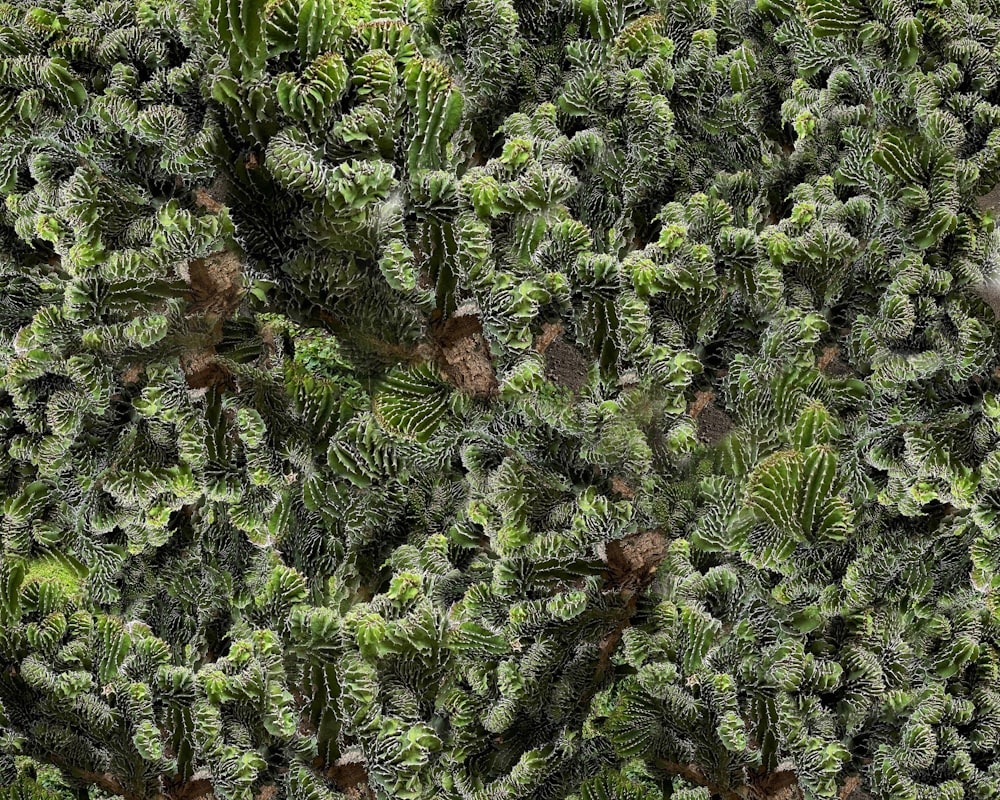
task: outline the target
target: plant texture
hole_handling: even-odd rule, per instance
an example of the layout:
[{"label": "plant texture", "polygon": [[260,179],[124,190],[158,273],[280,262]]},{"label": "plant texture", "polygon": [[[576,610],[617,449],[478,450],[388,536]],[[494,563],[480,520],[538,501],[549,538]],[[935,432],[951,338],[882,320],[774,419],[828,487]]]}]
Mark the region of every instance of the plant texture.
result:
[{"label": "plant texture", "polygon": [[47,796],[18,772],[26,757],[58,769],[78,798],[262,800],[758,800],[988,800],[1000,794],[1000,200],[1000,3],[987,0],[376,0],[6,0],[0,4],[0,776],[11,797]]}]

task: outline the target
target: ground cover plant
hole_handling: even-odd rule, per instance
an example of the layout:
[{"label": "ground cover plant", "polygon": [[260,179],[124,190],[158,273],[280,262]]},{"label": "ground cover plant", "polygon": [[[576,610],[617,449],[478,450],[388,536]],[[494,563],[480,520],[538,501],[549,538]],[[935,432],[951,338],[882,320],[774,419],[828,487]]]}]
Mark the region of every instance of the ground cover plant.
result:
[{"label": "ground cover plant", "polygon": [[1000,241],[1000,4],[995,0],[312,0],[8,0],[0,4],[0,781],[11,798],[290,800],[437,798],[444,800],[818,800],[985,800],[1000,795]]}]

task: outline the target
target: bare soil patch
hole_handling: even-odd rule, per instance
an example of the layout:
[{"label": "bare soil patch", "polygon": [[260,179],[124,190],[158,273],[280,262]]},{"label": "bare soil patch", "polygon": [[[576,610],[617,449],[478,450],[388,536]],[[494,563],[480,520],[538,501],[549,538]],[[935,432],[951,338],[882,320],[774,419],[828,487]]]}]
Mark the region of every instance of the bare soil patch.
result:
[{"label": "bare soil patch", "polygon": [[651,581],[666,552],[666,540],[663,534],[655,529],[650,529],[607,543],[605,550],[609,576],[609,588],[628,589],[637,592],[646,587]]},{"label": "bare soil patch", "polygon": [[594,680],[582,696],[585,701],[589,699],[611,666],[611,659],[635,613],[639,595],[650,583],[666,552],[666,537],[657,529],[649,529],[606,543],[604,551],[604,558],[607,565],[607,577],[604,588],[608,591],[619,593],[626,601],[619,623],[600,640]]},{"label": "bare soil patch", "polygon": [[241,259],[238,253],[227,250],[222,250],[199,259],[195,259],[189,262],[187,279],[191,288],[189,313],[210,313],[225,317],[230,316],[239,305],[241,294]]},{"label": "bare soil patch", "polygon": [[830,346],[823,349],[821,355],[817,361],[817,367],[826,374],[832,377],[844,377],[853,374],[853,370],[850,367],[841,357],[840,347],[834,346]]},{"label": "bare soil patch", "polygon": [[477,315],[469,314],[450,318],[431,332],[436,349],[436,359],[441,370],[447,380],[458,389],[480,398],[490,398],[498,393],[498,384],[488,343],[483,334],[481,321]]},{"label": "bare soil patch", "polygon": [[798,784],[795,772],[780,769],[762,776],[753,776],[749,786],[749,796],[758,800],[802,800],[804,795]]},{"label": "bare soil patch", "polygon": [[612,492],[621,497],[628,500],[633,500],[635,496],[635,492],[620,476],[612,476],[610,483],[610,487]]},{"label": "bare soil patch", "polygon": [[547,379],[576,393],[585,385],[589,370],[590,362],[578,348],[566,340],[564,336],[565,329],[560,323],[543,323],[542,332],[536,339],[534,349],[545,357],[544,375]]},{"label": "bare soil patch", "polygon": [[339,790],[350,800],[374,800],[375,795],[369,786],[367,773],[363,762],[348,762],[334,765],[327,772],[328,776],[333,780]]},{"label": "bare soil patch", "polygon": [[228,180],[220,174],[211,185],[207,187],[197,187],[194,191],[194,201],[196,205],[207,210],[211,213],[219,213],[225,205],[230,186]]},{"label": "bare soil patch", "polygon": [[238,310],[242,295],[242,261],[239,253],[228,250],[221,250],[202,258],[190,260],[181,271],[183,277],[190,287],[188,295],[189,305],[187,311],[189,317],[202,317],[210,330],[204,343],[183,353],[180,360],[189,388],[195,390],[216,386],[234,388],[233,376],[230,371],[218,361],[215,346],[221,338],[223,323]]},{"label": "bare soil patch", "polygon": [[549,345],[564,332],[564,328],[559,323],[543,323],[542,332],[536,340],[534,347],[537,352],[544,354]]},{"label": "bare soil patch", "polygon": [[714,400],[715,396],[713,392],[707,391],[696,392],[696,398],[687,412],[697,423],[696,438],[701,442],[710,446],[715,445],[734,429],[734,424],[732,418],[715,404]]},{"label": "bare soil patch", "polygon": [[132,365],[122,372],[121,377],[122,382],[127,385],[137,383],[144,371],[144,365],[136,363]]},{"label": "bare soil patch", "polygon": [[218,361],[213,345],[204,350],[185,353],[180,359],[181,367],[184,372],[188,388],[195,390],[217,386],[230,389],[234,387],[232,373],[222,364]]},{"label": "bare soil patch", "polygon": [[545,375],[547,379],[576,393],[586,384],[589,367],[589,362],[583,354],[574,346],[568,343],[560,337],[545,350]]},{"label": "bare soil patch", "polygon": [[981,211],[996,210],[1000,210],[1000,183],[991,190],[991,191],[984,195],[980,196],[977,200],[977,205]]}]

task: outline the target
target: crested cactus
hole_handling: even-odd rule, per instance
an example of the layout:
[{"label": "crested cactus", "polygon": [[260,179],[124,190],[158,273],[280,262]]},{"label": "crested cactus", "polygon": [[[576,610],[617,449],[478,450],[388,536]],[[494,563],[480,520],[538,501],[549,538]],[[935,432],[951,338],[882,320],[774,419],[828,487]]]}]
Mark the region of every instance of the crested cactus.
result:
[{"label": "crested cactus", "polygon": [[1000,353],[995,295],[1000,249],[994,188],[1000,180],[1000,9],[994,0],[803,0],[379,0],[361,4],[322,0],[6,0],[0,6],[0,782],[13,797],[45,794],[19,773],[26,758],[52,766],[78,798],[93,790],[138,800],[206,795],[228,800],[358,797],[465,800],[726,799],[754,797],[990,798],[1000,792],[1000,533]]}]

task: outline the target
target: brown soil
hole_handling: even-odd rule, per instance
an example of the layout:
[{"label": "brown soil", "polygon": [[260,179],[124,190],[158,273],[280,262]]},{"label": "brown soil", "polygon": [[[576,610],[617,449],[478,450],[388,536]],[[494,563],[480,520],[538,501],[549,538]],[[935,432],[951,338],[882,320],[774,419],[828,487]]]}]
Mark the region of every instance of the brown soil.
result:
[{"label": "brown soil", "polygon": [[836,346],[830,346],[824,348],[821,355],[817,361],[817,367],[826,374],[832,377],[843,377],[854,374],[850,367],[840,356],[840,348]]},{"label": "brown soil", "polygon": [[711,403],[715,396],[712,391],[696,391],[695,398],[687,412],[689,416],[696,419],[703,409]]},{"label": "brown soil", "polygon": [[981,211],[994,210],[1000,210],[1000,185],[996,185],[991,191],[977,199],[977,205]]},{"label": "brown soil", "polygon": [[616,494],[628,500],[634,499],[635,493],[619,476],[613,476],[610,482],[612,491]]},{"label": "brown soil", "polygon": [[558,323],[543,323],[542,332],[535,341],[534,349],[545,357],[545,378],[576,393],[585,385],[590,364],[582,352],[564,339],[564,327]]},{"label": "brown soil", "polygon": [[596,672],[599,678],[610,668],[611,658],[621,639],[624,631],[636,609],[638,595],[652,580],[654,574],[665,553],[665,539],[659,531],[647,530],[606,544],[605,555],[608,566],[608,581],[605,588],[625,593],[627,600],[624,617],[616,628],[603,637],[599,644],[599,652]]},{"label": "brown soil", "polygon": [[855,800],[865,796],[861,789],[861,782],[859,776],[849,776],[845,781],[838,794],[839,800]]},{"label": "brown soil", "polygon": [[[214,800],[215,797],[211,782],[205,779],[195,779],[170,789],[166,795],[160,795],[158,800]],[[274,800],[278,795],[278,787],[272,784],[262,787],[258,793],[254,795],[254,800]],[[359,798],[364,796],[358,794]],[[352,796],[348,793],[348,797]]]},{"label": "brown soil", "polygon": [[278,354],[279,350],[279,346],[274,331],[270,325],[265,325],[261,330],[261,336],[262,350],[260,360],[261,366],[265,369],[269,368]]},{"label": "brown soil", "polygon": [[719,443],[734,427],[732,418],[724,411],[716,406],[713,400],[709,400],[696,414],[692,414],[699,427],[694,434],[698,441],[711,446]]},{"label": "brown soil", "polygon": [[225,205],[229,187],[228,182],[224,176],[220,175],[216,179],[209,187],[197,187],[194,191],[194,201],[196,205],[205,209],[211,213],[219,213]]},{"label": "brown soil", "polygon": [[793,771],[779,770],[763,776],[753,776],[750,783],[748,796],[757,800],[803,800],[803,793],[797,782],[797,776]]},{"label": "brown soil", "polygon": [[821,356],[817,360],[817,368],[824,371],[833,359],[834,360],[839,354],[839,347],[835,346],[831,346],[823,348]]},{"label": "brown soil", "polygon": [[214,796],[212,790],[212,785],[210,781],[206,779],[194,779],[187,782],[175,786],[167,791],[161,800],[208,800]]},{"label": "brown soil", "polygon": [[628,589],[637,592],[646,587],[651,581],[666,552],[666,542],[662,533],[655,529],[650,529],[607,543],[605,550],[609,576],[609,588]]},{"label": "brown soil", "polygon": [[557,323],[543,323],[542,329],[542,333],[537,339],[533,348],[539,353],[544,354],[549,345],[564,332],[563,326]]},{"label": "brown soil", "polygon": [[588,700],[611,664],[611,658],[635,612],[639,594],[651,581],[666,552],[666,542],[662,533],[652,528],[611,542],[605,546],[605,560],[608,566],[605,589],[619,593],[627,600],[620,623],[602,638],[598,646],[598,659],[595,671],[595,680],[584,694],[584,699]]},{"label": "brown soil", "polygon": [[180,362],[189,388],[195,390],[218,386],[224,388],[233,388],[233,377],[230,371],[218,361],[213,346],[204,350],[186,353],[181,356]]},{"label": "brown soil", "polygon": [[190,295],[191,303],[187,313],[198,313],[215,314],[221,317],[229,317],[239,305],[242,290],[241,281],[241,259],[238,253],[227,250],[222,250],[201,259],[195,259],[188,263],[187,280],[191,288]]},{"label": "brown soil", "polygon": [[233,387],[232,373],[216,360],[215,344],[221,339],[223,322],[235,313],[241,301],[242,291],[241,279],[242,267],[240,254],[227,250],[223,250],[189,262],[181,272],[190,287],[187,316],[202,316],[211,329],[208,341],[198,348],[184,353],[180,358],[189,388],[197,390],[213,386]]},{"label": "brown soil", "polygon": [[482,325],[479,317],[471,314],[449,318],[431,333],[436,347],[438,364],[446,379],[458,389],[480,398],[494,397],[499,390],[488,343],[482,333]]},{"label": "brown soil", "polygon": [[[611,659],[623,635],[624,630],[628,627],[629,620],[634,612],[634,599],[629,604],[626,617],[617,627],[602,638],[598,646],[598,659],[595,671],[596,680],[594,686],[596,687],[598,681],[606,674],[611,665]],[[589,701],[594,690],[588,690],[584,699]]]},{"label": "brown soil", "polygon": [[121,379],[124,384],[133,384],[137,382],[144,371],[144,368],[142,364],[133,364],[121,374]]},{"label": "brown soil", "polygon": [[872,800],[872,796],[866,791],[862,787],[860,778],[856,776],[849,776],[846,780],[839,794],[839,800]]},{"label": "brown soil", "polygon": [[224,207],[219,202],[208,193],[202,186],[195,190],[195,204],[213,213],[218,213]]},{"label": "brown soil", "polygon": [[363,762],[349,762],[331,767],[327,772],[328,776],[333,780],[337,787],[350,800],[373,800],[375,795],[368,785],[368,777]]},{"label": "brown soil", "polygon": [[576,393],[585,385],[589,369],[589,362],[578,349],[564,340],[560,337],[547,346],[544,353],[545,361],[544,373],[547,379]]}]

